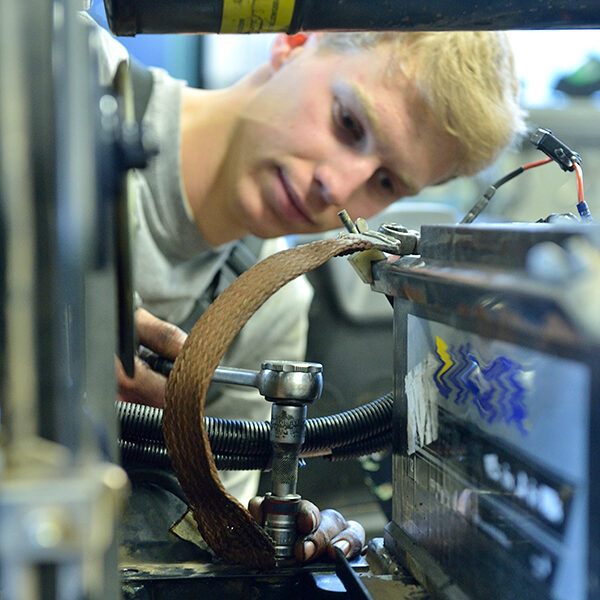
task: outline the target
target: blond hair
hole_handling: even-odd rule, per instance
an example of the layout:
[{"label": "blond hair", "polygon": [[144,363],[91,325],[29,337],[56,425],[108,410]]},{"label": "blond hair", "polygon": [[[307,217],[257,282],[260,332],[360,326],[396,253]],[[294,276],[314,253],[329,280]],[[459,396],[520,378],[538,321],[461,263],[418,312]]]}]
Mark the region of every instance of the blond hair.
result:
[{"label": "blond hair", "polygon": [[443,129],[457,139],[461,152],[461,159],[456,175],[472,175],[489,166],[504,149],[517,142],[525,131],[524,112],[518,102],[519,83],[515,72],[514,59],[508,38],[504,32],[490,31],[472,32],[459,31],[455,32],[378,32],[326,33],[319,38],[319,47],[342,51],[363,50],[389,43],[391,50],[391,67],[398,67],[417,87],[422,97]]}]

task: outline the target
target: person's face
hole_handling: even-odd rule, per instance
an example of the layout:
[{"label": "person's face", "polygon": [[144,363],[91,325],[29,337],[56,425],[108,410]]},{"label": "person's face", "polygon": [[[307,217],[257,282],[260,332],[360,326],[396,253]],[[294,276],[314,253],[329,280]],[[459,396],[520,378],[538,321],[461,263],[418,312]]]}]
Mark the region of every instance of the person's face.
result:
[{"label": "person's face", "polygon": [[229,156],[226,173],[230,182],[229,207],[254,235],[269,237],[298,233],[312,233],[340,228],[339,211],[345,208],[353,219],[370,217],[401,197],[414,195],[425,187],[451,178],[457,167],[457,149],[455,141],[436,124],[413,86],[394,68],[390,77],[390,48],[386,45],[359,52],[318,51],[314,43],[292,49],[288,38],[282,35],[275,44],[271,61],[273,73],[247,105],[232,145],[237,149]]}]

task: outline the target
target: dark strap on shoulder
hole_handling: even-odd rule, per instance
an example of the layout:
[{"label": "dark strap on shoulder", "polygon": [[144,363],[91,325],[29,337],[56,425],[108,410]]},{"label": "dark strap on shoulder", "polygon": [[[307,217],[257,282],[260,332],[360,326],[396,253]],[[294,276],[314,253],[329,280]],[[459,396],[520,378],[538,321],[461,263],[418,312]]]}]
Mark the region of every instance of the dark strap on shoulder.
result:
[{"label": "dark strap on shoulder", "polygon": [[150,70],[132,57],[130,57],[130,75],[133,89],[134,99],[134,109],[135,119],[138,124],[141,124],[143,118],[147,108],[152,91],[153,85],[153,76]]},{"label": "dark strap on shoulder", "polygon": [[[223,265],[214,277],[210,284],[197,300],[191,314],[179,325],[184,331],[189,332],[214,301],[243,273],[251,268],[257,263],[263,240],[252,236],[247,236],[233,245],[228,256]],[[207,392],[206,405],[212,405],[221,393],[218,387],[213,386]]]},{"label": "dark strap on shoulder", "polygon": [[[234,246],[226,262],[227,267],[231,272],[233,279],[227,283],[227,287],[236,278],[244,272],[252,267],[257,261],[262,245],[262,240],[253,236],[249,236],[237,242]],[[221,291],[224,291],[224,287]]]},{"label": "dark strap on shoulder", "polygon": [[197,321],[217,297],[243,273],[256,264],[262,245],[262,240],[251,235],[235,243],[223,265],[202,295],[197,299],[196,304],[190,315],[182,322],[178,324],[184,331],[189,332]]}]

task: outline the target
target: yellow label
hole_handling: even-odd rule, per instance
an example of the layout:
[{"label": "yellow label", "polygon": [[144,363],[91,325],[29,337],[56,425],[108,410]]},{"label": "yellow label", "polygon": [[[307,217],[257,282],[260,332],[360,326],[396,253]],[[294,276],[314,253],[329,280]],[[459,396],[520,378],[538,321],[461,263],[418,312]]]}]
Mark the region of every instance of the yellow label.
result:
[{"label": "yellow label", "polygon": [[285,32],[290,25],[294,9],[295,0],[223,0],[223,13],[220,33],[250,33]]},{"label": "yellow label", "polygon": [[437,372],[435,376],[440,386],[447,387],[445,383],[440,377],[449,370],[454,364],[454,363],[450,354],[448,351],[448,345],[443,339],[436,335],[436,351],[439,357],[444,364]]}]

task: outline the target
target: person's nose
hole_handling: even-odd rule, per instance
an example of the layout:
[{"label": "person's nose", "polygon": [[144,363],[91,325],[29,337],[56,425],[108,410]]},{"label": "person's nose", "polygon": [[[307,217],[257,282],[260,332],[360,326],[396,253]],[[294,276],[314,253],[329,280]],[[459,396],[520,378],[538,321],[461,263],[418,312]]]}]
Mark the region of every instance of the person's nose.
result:
[{"label": "person's nose", "polygon": [[321,163],[315,168],[313,180],[315,190],[326,204],[338,206],[343,206],[354,193],[366,184],[373,175],[378,167],[377,161],[374,157],[366,156],[347,156],[338,160],[331,159]]}]

